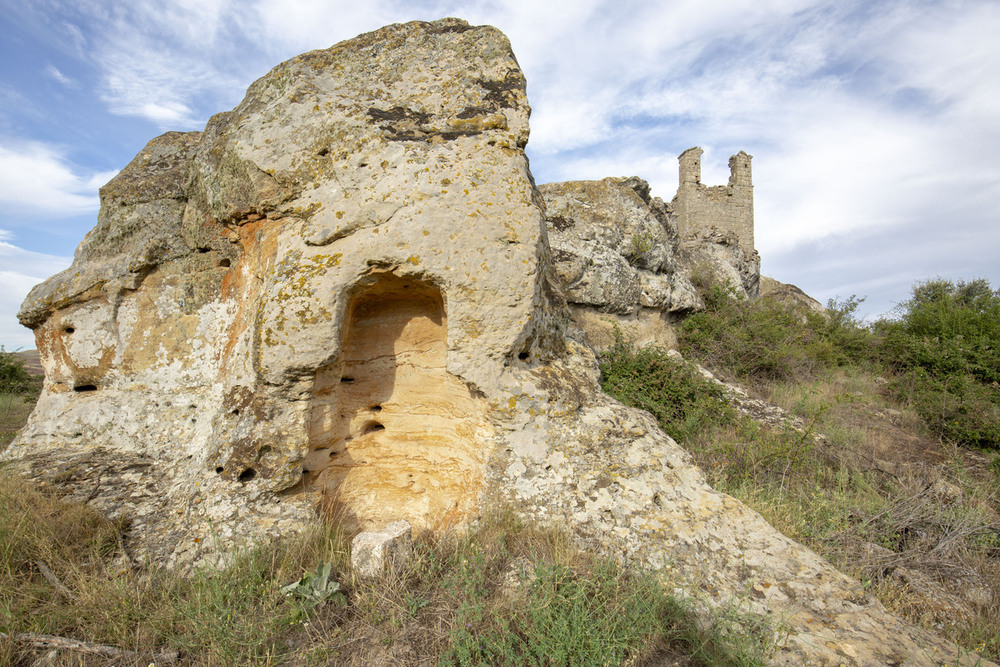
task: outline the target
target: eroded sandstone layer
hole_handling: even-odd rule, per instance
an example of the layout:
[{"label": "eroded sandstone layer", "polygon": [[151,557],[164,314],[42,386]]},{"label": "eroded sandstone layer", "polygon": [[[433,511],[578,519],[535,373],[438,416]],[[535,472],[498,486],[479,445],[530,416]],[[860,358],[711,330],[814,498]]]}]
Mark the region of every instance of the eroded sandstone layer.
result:
[{"label": "eroded sandstone layer", "polygon": [[[404,518],[418,530],[438,529],[473,519],[488,503],[505,502],[528,517],[568,525],[581,545],[658,571],[707,605],[736,605],[774,621],[780,637],[776,664],[941,664],[959,659],[957,648],[888,614],[860,585],[770,527],[757,513],[710,488],[688,456],[644,413],[624,407],[600,392],[594,351],[566,336],[570,321],[555,270],[566,280],[571,268],[552,263],[541,198],[533,184],[523,149],[529,133],[524,79],[505,37],[496,30],[450,19],[388,27],[284,63],[254,84],[238,108],[211,118],[204,132],[169,133],[154,140],[102,190],[98,223],[79,246],[73,266],[34,289],[21,309],[21,321],[35,330],[47,382],[30,422],[4,456],[19,472],[130,521],[125,542],[133,554],[181,565],[215,561],[237,546],[304,529],[324,509],[359,527],[378,529]],[[630,222],[607,220],[608,235],[640,227],[658,244],[669,243],[671,232],[634,184],[608,183],[612,217],[636,211]],[[641,237],[629,266],[650,283],[667,280],[677,248],[647,247]],[[589,188],[565,187],[565,197],[581,198]],[[580,245],[568,234],[555,247]]]}]

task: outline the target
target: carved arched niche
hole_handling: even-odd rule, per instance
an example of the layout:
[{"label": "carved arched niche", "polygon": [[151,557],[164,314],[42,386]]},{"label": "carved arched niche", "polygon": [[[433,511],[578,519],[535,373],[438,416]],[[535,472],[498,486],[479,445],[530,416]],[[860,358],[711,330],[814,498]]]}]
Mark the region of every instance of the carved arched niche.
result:
[{"label": "carved arched niche", "polygon": [[399,519],[407,519],[416,531],[440,528],[462,520],[475,509],[481,488],[490,428],[484,417],[483,401],[474,397],[466,384],[446,371],[447,321],[441,291],[428,283],[385,273],[356,293],[347,306],[341,359],[319,370],[315,376],[309,429],[310,451],[304,463],[306,483],[321,489],[326,509],[343,520],[350,529],[373,529]]}]

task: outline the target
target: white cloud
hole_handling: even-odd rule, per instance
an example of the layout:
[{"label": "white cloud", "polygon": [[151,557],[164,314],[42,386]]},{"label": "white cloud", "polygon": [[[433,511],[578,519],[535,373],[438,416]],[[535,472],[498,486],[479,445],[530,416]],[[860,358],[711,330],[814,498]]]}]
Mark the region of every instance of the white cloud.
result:
[{"label": "white cloud", "polygon": [[102,184],[111,178],[115,172],[82,173],[73,167],[57,149],[37,142],[28,143],[0,145],[0,201],[12,205],[17,209],[46,214],[56,213],[68,216],[99,209],[96,183]]},{"label": "white cloud", "polygon": [[[5,241],[0,241],[0,302],[0,342],[7,350],[35,348],[33,333],[21,325],[16,319],[16,314],[22,302],[32,287],[52,275],[66,268],[71,264],[72,258],[49,255],[25,250]],[[10,236],[0,229],[0,238]]]},{"label": "white cloud", "polygon": [[112,48],[102,48],[97,56],[103,70],[103,87],[102,96],[112,113],[143,117],[163,129],[187,129],[199,127],[205,121],[189,105],[191,100],[212,93],[212,88],[221,85],[213,70],[200,58],[170,52],[140,37],[125,44],[117,44]]},{"label": "white cloud", "polygon": [[45,73],[50,77],[62,85],[73,88],[79,87],[78,86],[77,82],[63,74],[58,68],[50,64],[45,67]]}]

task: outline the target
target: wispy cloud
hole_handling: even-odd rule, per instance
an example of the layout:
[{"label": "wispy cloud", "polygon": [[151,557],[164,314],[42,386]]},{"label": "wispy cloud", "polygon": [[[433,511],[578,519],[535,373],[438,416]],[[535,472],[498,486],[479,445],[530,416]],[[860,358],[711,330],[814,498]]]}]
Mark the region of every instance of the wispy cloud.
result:
[{"label": "wispy cloud", "polygon": [[72,88],[78,88],[79,86],[77,82],[69,77],[63,74],[58,68],[51,64],[48,64],[45,68],[46,75],[63,85]]},{"label": "wispy cloud", "polygon": [[99,206],[97,191],[116,172],[85,172],[72,166],[61,152],[55,148],[38,142],[24,143],[0,142],[0,200],[18,210],[44,214],[73,215],[89,211],[96,211]]},{"label": "wispy cloud", "polygon": [[95,64],[100,83],[98,93],[111,113],[145,118],[162,129],[188,129],[200,126],[224,99],[227,104],[248,83],[244,66],[255,68],[255,57],[261,49],[248,39],[243,27],[237,27],[237,18],[246,7],[230,0],[178,0],[168,3],[137,0],[124,4],[109,5],[91,0],[80,0],[71,4],[62,3],[62,14],[67,17],[60,26],[61,31],[71,36],[79,58]]},{"label": "wispy cloud", "polygon": [[[10,315],[0,318],[0,340],[8,349],[31,348],[35,346],[33,335],[29,330],[21,326],[13,316],[31,288],[49,276],[66,268],[70,265],[72,258],[62,257],[27,251],[4,240],[0,240],[0,298],[0,312]],[[4,238],[4,231],[0,229],[0,238]]]}]

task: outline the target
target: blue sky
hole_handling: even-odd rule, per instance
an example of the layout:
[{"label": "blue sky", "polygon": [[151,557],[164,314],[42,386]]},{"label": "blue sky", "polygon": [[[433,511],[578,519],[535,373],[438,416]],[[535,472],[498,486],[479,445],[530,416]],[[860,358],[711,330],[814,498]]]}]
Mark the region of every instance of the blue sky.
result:
[{"label": "blue sky", "polygon": [[497,0],[429,2],[316,0],[0,0],[0,206],[0,342],[9,349],[34,347],[32,335],[15,321],[16,309],[31,286],[70,264],[73,249],[96,221],[98,188],[162,131],[202,129],[210,114],[235,107],[249,84],[284,59],[393,22],[454,16],[504,29],[526,73],[533,116],[528,152],[537,182],[636,175],[649,179],[655,194],[669,200],[677,188],[677,154],[694,144],[704,147],[703,183],[725,184],[728,156],[742,149],[754,155],[757,245],[765,274],[797,285],[818,299],[866,295],[865,313],[882,314],[907,297],[913,281],[932,277],[1000,279],[1000,3],[993,0],[860,1],[762,0]]}]

